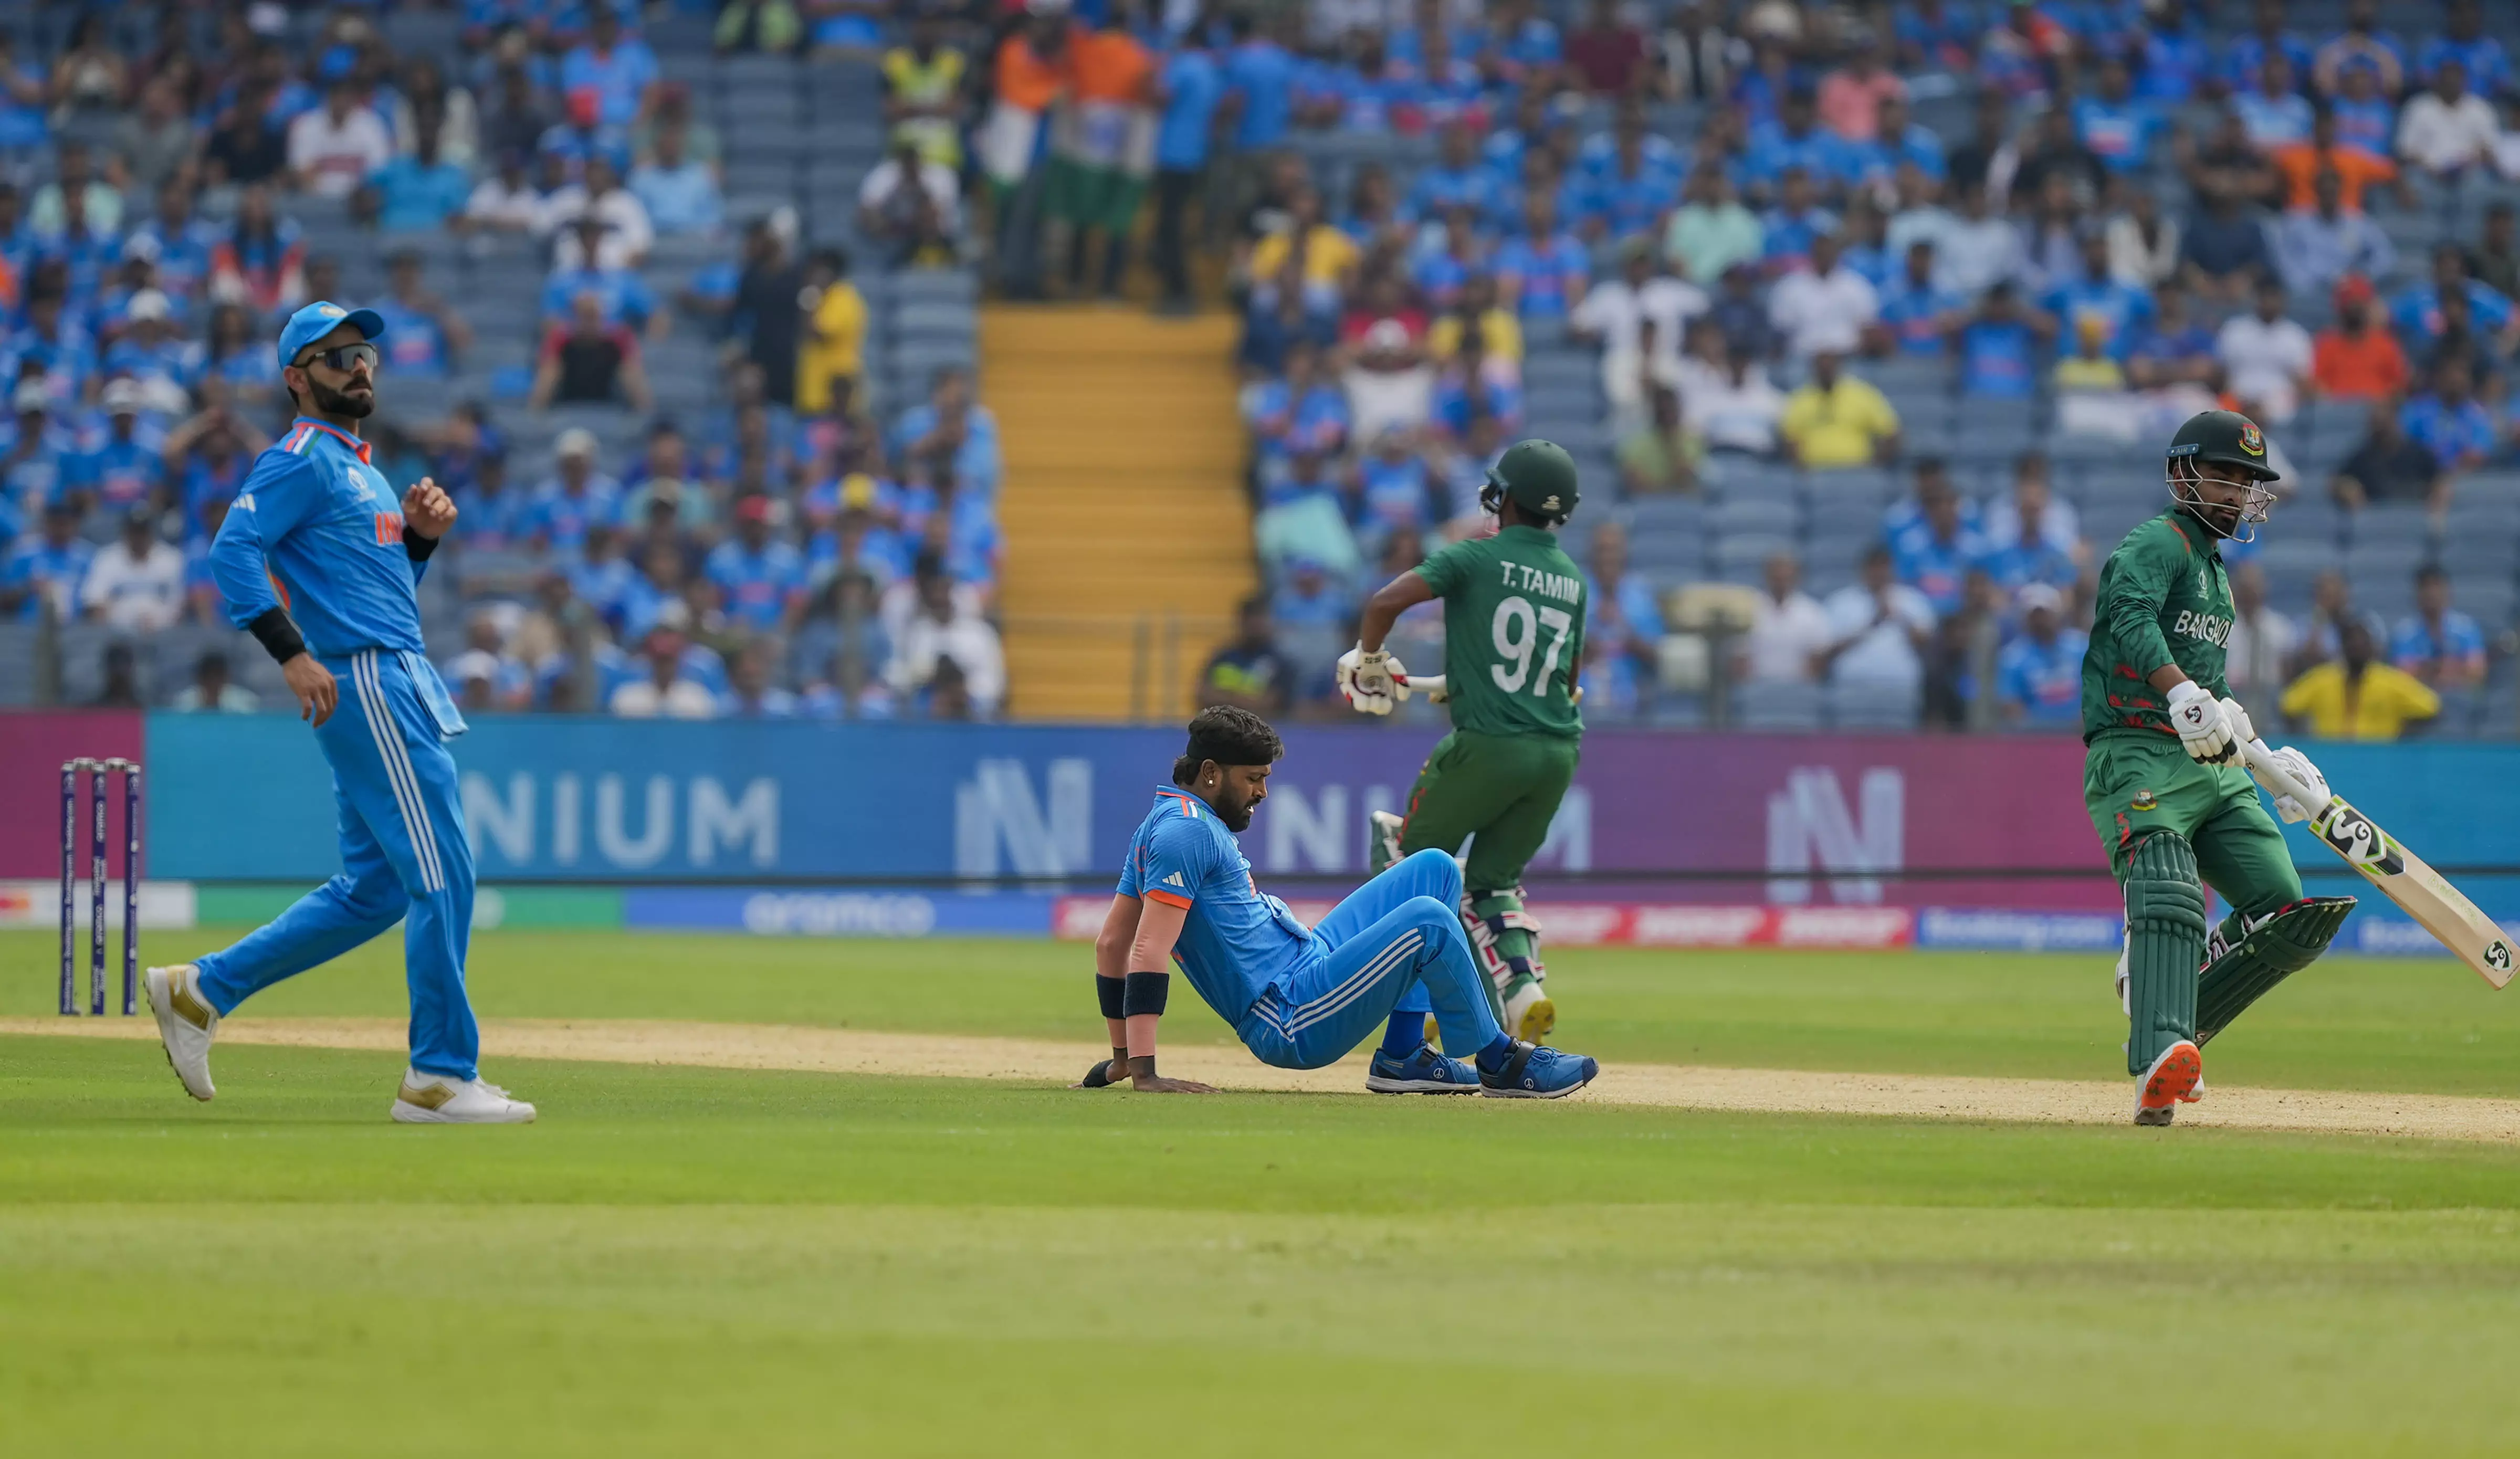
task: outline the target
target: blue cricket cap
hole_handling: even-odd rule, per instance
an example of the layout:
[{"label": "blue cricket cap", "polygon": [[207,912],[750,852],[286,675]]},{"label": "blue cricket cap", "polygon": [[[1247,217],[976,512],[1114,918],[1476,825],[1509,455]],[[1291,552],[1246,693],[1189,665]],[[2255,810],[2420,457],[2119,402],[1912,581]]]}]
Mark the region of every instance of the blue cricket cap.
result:
[{"label": "blue cricket cap", "polygon": [[278,363],[284,367],[291,366],[307,346],[346,323],[372,342],[384,333],[382,316],[372,309],[345,309],[335,303],[320,300],[306,304],[292,315],[280,334],[278,345]]}]

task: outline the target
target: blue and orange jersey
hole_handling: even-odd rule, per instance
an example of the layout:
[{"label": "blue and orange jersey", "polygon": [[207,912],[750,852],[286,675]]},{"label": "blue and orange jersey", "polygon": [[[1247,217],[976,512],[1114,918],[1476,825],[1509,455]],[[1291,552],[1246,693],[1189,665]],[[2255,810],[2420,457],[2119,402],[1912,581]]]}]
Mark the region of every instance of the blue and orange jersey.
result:
[{"label": "blue and orange jersey", "polygon": [[1269,987],[1303,962],[1311,936],[1277,898],[1260,894],[1234,834],[1200,798],[1180,787],[1159,786],[1154,805],[1132,837],[1116,891],[1189,910],[1173,958],[1198,994],[1231,1025]]},{"label": "blue and orange jersey", "polygon": [[334,658],[366,648],[424,650],[415,587],[426,567],[410,558],[404,545],[399,494],[370,461],[370,444],[322,422],[301,417],[256,458],[210,549],[210,570],[233,622],[242,628],[275,605],[288,609],[313,653]]}]

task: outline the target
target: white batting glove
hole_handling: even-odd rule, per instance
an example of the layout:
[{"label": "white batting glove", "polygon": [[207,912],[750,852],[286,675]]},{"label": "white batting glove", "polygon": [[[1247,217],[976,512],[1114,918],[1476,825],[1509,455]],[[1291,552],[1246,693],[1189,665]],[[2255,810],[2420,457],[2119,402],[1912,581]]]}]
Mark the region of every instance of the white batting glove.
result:
[{"label": "white batting glove", "polygon": [[2243,706],[2233,698],[2226,697],[2218,701],[2232,735],[2235,746],[2243,746],[2257,738],[2252,719]]},{"label": "white batting glove", "polygon": [[1336,677],[1340,691],[1357,712],[1387,716],[1406,696],[1405,669],[1388,651],[1364,651],[1360,645],[1345,653],[1337,662]]},{"label": "white batting glove", "polygon": [[2332,793],[2322,774],[2303,752],[2287,745],[2272,752],[2270,757],[2318,799],[2318,805],[2306,806],[2291,796],[2277,791],[2262,778],[2259,782],[2274,795],[2274,806],[2280,819],[2288,823],[2303,822],[2324,807]]},{"label": "white batting glove", "polygon": [[2201,763],[2220,764],[2232,762],[2238,755],[2237,745],[2220,700],[2191,680],[2181,682],[2168,693],[2167,715],[2180,736],[2182,748],[2190,758]]}]

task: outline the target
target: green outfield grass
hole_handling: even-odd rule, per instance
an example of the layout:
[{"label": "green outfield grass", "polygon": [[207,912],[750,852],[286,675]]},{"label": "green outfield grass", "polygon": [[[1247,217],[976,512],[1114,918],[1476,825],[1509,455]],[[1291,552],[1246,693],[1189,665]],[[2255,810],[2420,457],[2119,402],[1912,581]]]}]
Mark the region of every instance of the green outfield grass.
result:
[{"label": "green outfield grass", "polygon": [[[219,1051],[220,1101],[194,1107],[147,1044],[0,1036],[0,1451],[15,1455],[1269,1455],[1434,1447],[1617,1454],[2487,1454],[2512,1450],[2505,1356],[2520,1341],[2520,1150],[2487,1144],[1710,1114],[1627,1107],[1245,1095],[1188,1101],[970,1082],[506,1061],[486,1071],[545,1110],[527,1129],[412,1130],[384,1123],[394,1055],[236,1046]],[[2094,1078],[2114,1071],[2121,1031],[2101,958],[1564,952],[1555,961],[1570,1045],[1613,1059]],[[884,943],[506,932],[479,938],[473,979],[484,1015],[776,1022],[1094,1039],[1082,948],[1009,941]],[[2520,1095],[2520,1011],[2449,962],[2334,961],[2288,985],[2211,1051],[2218,1080]],[[398,960],[376,948],[256,1000],[257,1016],[400,1013]],[[0,1014],[52,1008],[52,939],[0,936]],[[163,935],[152,959],[222,937]],[[1172,1036],[1223,1038],[1203,1014]]]}]

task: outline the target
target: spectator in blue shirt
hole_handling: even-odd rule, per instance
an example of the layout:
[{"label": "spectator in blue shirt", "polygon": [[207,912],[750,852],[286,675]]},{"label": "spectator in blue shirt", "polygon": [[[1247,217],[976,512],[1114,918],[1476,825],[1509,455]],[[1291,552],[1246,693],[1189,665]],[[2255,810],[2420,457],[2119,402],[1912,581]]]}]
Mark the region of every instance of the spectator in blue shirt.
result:
[{"label": "spectator in blue shirt", "polygon": [[600,258],[606,223],[592,212],[580,215],[573,226],[577,229],[582,262],[579,267],[558,269],[548,278],[540,301],[546,323],[563,323],[571,316],[574,298],[581,294],[594,294],[601,302],[605,324],[640,329],[650,325],[655,314],[652,296],[639,274],[627,268],[597,267],[594,261]]},{"label": "spectator in blue shirt", "polygon": [[2473,394],[2472,382],[2464,360],[2445,360],[2434,372],[2432,391],[2408,399],[2400,417],[2407,435],[2430,450],[2444,473],[2471,471],[2482,465],[2498,444],[2498,434],[2490,412]]},{"label": "spectator in blue shirt", "polygon": [[574,548],[583,541],[589,524],[596,523],[618,523],[620,492],[615,480],[596,471],[597,443],[592,433],[579,427],[562,432],[555,446],[555,477],[538,490],[528,513],[526,533],[543,547]]},{"label": "spectator in blue shirt", "polygon": [[2212,59],[2203,38],[2189,27],[2185,6],[2175,4],[2149,8],[2149,26],[2143,31],[2139,48],[2142,74],[2138,94],[2146,100],[2170,104],[2186,102],[2212,75]]},{"label": "spectator in blue shirt", "polygon": [[714,234],[724,223],[724,203],[714,169],[689,153],[686,129],[678,126],[659,127],[653,136],[651,156],[632,169],[625,187],[647,212],[651,224],[657,234]]},{"label": "spectator in blue shirt", "polygon": [[1773,278],[1809,267],[1813,242],[1823,236],[1834,236],[1838,230],[1838,217],[1817,205],[1815,184],[1803,167],[1786,168],[1778,191],[1778,205],[1761,220],[1763,232],[1763,270]]},{"label": "spectator in blue shirt", "polygon": [[1166,314],[1188,313],[1192,307],[1184,225],[1188,204],[1196,193],[1209,157],[1217,114],[1224,99],[1226,76],[1194,25],[1161,68],[1156,98],[1160,109],[1154,147],[1155,216],[1152,262],[1162,287],[1158,309]]},{"label": "spectator in blue shirt", "polygon": [[1891,535],[1889,542],[1898,580],[1923,594],[1938,617],[1947,617],[1960,609],[1966,577],[1986,551],[1982,538],[1964,523],[1959,498],[1940,474],[1920,475],[1918,482],[1918,514],[1915,520]]},{"label": "spectator in blue shirt", "polygon": [[422,259],[416,251],[401,249],[390,257],[388,296],[370,305],[385,323],[382,345],[384,365],[399,378],[443,379],[454,370],[456,356],[470,343],[470,329],[462,317],[425,288]]},{"label": "spectator in blue shirt", "polygon": [[2210,386],[2219,370],[2216,330],[2192,317],[2185,290],[2170,284],[2156,295],[2153,321],[2125,360],[2130,383],[2140,389],[2159,389],[2178,385]]},{"label": "spectator in blue shirt", "polygon": [[560,88],[574,102],[580,96],[593,96],[598,120],[606,126],[625,127],[644,116],[660,71],[654,55],[641,39],[624,36],[608,5],[591,7],[585,42],[570,50],[561,62]]},{"label": "spectator in blue shirt", "polygon": [[28,155],[50,142],[49,115],[51,107],[46,75],[40,62],[21,60],[16,53],[14,33],[0,29],[0,153]]},{"label": "spectator in blue shirt", "polygon": [[1561,319],[1580,303],[1590,276],[1590,254],[1580,242],[1557,226],[1554,203],[1545,195],[1535,195],[1525,202],[1525,234],[1507,241],[1497,252],[1494,267],[1501,294],[1522,319]]},{"label": "spectator in blue shirt", "polygon": [[2273,275],[2273,262],[2263,223],[2231,191],[2218,187],[2206,191],[2204,208],[2190,217],[2183,227],[2182,241],[2182,273],[2187,286],[2202,297],[2240,306],[2251,297],[2258,282]]},{"label": "spectator in blue shirt", "polygon": [[1900,355],[1938,358],[1948,353],[1950,336],[1966,304],[1958,295],[1937,287],[1934,277],[1934,244],[1921,240],[1909,247],[1903,270],[1881,294],[1880,319]]},{"label": "spectator in blue shirt", "polygon": [[1356,609],[1354,598],[1321,561],[1309,558],[1294,558],[1287,561],[1284,580],[1271,599],[1271,615],[1281,628],[1343,635],[1350,632]]},{"label": "spectator in blue shirt", "polygon": [[2310,140],[2315,120],[2311,102],[2300,93],[2290,61],[2279,54],[2268,57],[2259,68],[2260,81],[2256,89],[2234,93],[2231,104],[2251,146],[2268,153]]},{"label": "spectator in blue shirt", "polygon": [[2476,619],[2452,607],[2449,573],[2440,565],[2427,563],[2415,574],[2416,612],[2401,621],[2392,638],[2390,657],[2396,665],[2437,689],[2471,689],[2483,683],[2488,664],[2486,637]]},{"label": "spectator in blue shirt", "polygon": [[2413,356],[2421,357],[2444,333],[2443,296],[2453,293],[2465,297],[2470,327],[2479,335],[2491,339],[2507,354],[2520,335],[2520,315],[2516,315],[2511,299],[2470,275],[2465,254],[2457,244],[2446,242],[2435,246],[2431,281],[2408,287],[2390,303],[2390,318]]},{"label": "spectator in blue shirt", "polygon": [[1437,163],[1420,171],[1410,188],[1407,199],[1409,214],[1420,224],[1436,220],[1459,206],[1483,214],[1492,211],[1502,180],[1479,159],[1475,137],[1468,125],[1458,120],[1443,127]]},{"label": "spectator in blue shirt", "polygon": [[1235,151],[1247,154],[1274,149],[1282,143],[1291,126],[1297,67],[1296,59],[1273,37],[1255,33],[1255,23],[1250,16],[1237,12],[1231,23],[1236,43],[1228,57],[1223,70],[1233,117]]},{"label": "spectator in blue shirt", "polygon": [[2308,42],[2285,28],[2285,0],[2255,0],[2250,30],[2234,38],[2226,49],[2217,73],[2229,92],[2240,94],[2261,89],[2261,70],[2269,57],[2280,56],[2290,64],[2294,86],[2298,88],[2310,77],[2314,54]]},{"label": "spectator in blue shirt", "polygon": [[2077,139],[2112,172],[2121,173],[2139,170],[2150,163],[2154,139],[2164,124],[2152,102],[2135,97],[2126,65],[2120,60],[2103,62],[2098,74],[2097,95],[2074,103],[2071,113]]},{"label": "spectator in blue shirt", "polygon": [[2090,641],[2082,631],[2062,624],[2063,596],[2055,588],[2040,582],[2022,589],[2015,601],[2022,614],[2022,632],[2000,651],[1997,666],[1999,710],[2005,724],[2039,728],[2073,728],[2081,723],[2081,668]]},{"label": "spectator in blue shirt", "polygon": [[2374,69],[2380,92],[2393,96],[2404,94],[2408,82],[2404,46],[2393,36],[2378,28],[2379,0],[2348,0],[2344,30],[2325,41],[2315,53],[2311,77],[2322,93],[2335,94],[2341,73],[2355,67]]},{"label": "spectator in blue shirt", "polygon": [[108,423],[105,437],[78,459],[73,469],[78,491],[89,507],[119,521],[137,509],[162,510],[167,504],[162,486],[163,463],[158,448],[142,438],[139,431],[144,389],[137,381],[116,378],[104,388],[101,401]]},{"label": "spectator in blue shirt", "polygon": [[1781,199],[1785,174],[1799,168],[1822,197],[1832,196],[1856,179],[1863,160],[1848,143],[1818,125],[1813,100],[1807,92],[1798,92],[1787,99],[1777,124],[1752,130],[1744,161],[1752,195],[1762,199]]},{"label": "spectator in blue shirt", "polygon": [[2042,303],[2044,308],[2058,319],[2060,329],[2072,331],[2078,341],[2091,326],[2097,324],[2106,354],[2123,363],[2136,341],[2150,329],[2154,313],[2153,299],[2146,291],[2120,281],[2111,273],[2106,236],[2096,231],[2086,231],[2080,242],[2080,276],[2058,285]]},{"label": "spectator in blue shirt", "polygon": [[1875,141],[1859,149],[1863,182],[1877,189],[1893,182],[1902,167],[1912,164],[1922,176],[1940,184],[1949,175],[1945,145],[1938,134],[1912,120],[1907,99],[1895,96],[1882,99],[1878,112],[1878,129]]},{"label": "spectator in blue shirt", "polygon": [[48,601],[60,621],[68,622],[77,616],[76,592],[94,558],[94,547],[78,536],[79,515],[75,502],[60,498],[44,505],[42,534],[20,539],[0,564],[0,616],[13,616],[22,622],[38,621]]},{"label": "spectator in blue shirt", "polygon": [[388,232],[415,232],[440,229],[463,210],[471,193],[471,181],[465,169],[441,156],[439,118],[426,114],[420,119],[412,150],[393,157],[369,177],[359,207],[373,210],[378,227]]},{"label": "spectator in blue shirt", "polygon": [[2328,102],[2336,145],[2361,149],[2376,158],[2387,159],[2393,155],[2398,127],[2398,107],[2394,99],[2379,92],[2377,74],[2367,68],[2351,68],[2342,74],[2338,94]]},{"label": "spectator in blue shirt", "polygon": [[2483,32],[2483,6],[2480,0],[2450,0],[2445,32],[2426,41],[2416,55],[2414,70],[2417,81],[2428,85],[2443,63],[2456,61],[2464,67],[2467,92],[2497,100],[2511,84],[2511,68],[2507,52],[2499,40]]},{"label": "spectator in blue shirt", "polygon": [[1893,33],[1902,69],[1967,72],[1984,21],[1975,8],[1956,0],[1911,0],[1894,11]]},{"label": "spectator in blue shirt", "polygon": [[1961,394],[1988,398],[2020,400],[2032,398],[2038,391],[2040,354],[2052,342],[2058,329],[2052,317],[2021,303],[2011,283],[2005,280],[1991,288],[1956,335]]},{"label": "spectator in blue shirt", "polygon": [[802,557],[793,545],[773,535],[785,505],[769,495],[742,496],[735,505],[735,534],[711,551],[704,567],[704,576],[718,588],[724,612],[732,622],[759,632],[791,633],[802,617],[808,597]]}]

